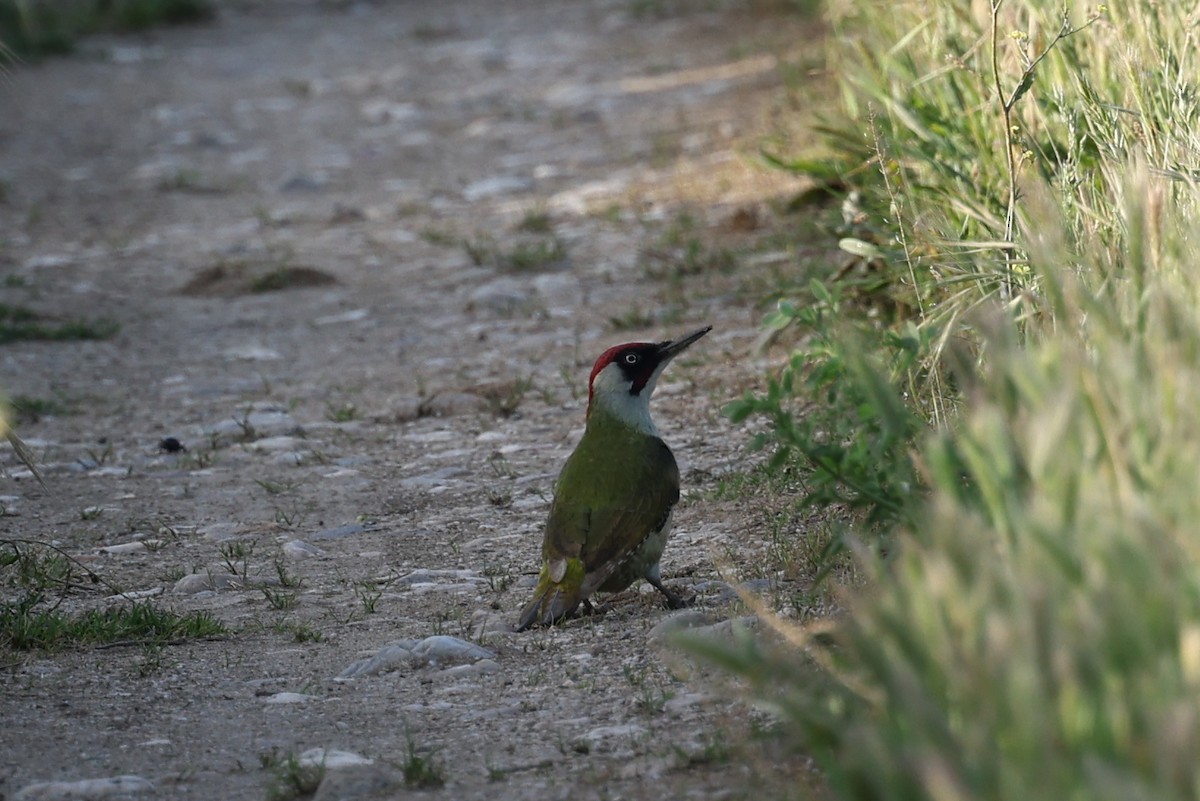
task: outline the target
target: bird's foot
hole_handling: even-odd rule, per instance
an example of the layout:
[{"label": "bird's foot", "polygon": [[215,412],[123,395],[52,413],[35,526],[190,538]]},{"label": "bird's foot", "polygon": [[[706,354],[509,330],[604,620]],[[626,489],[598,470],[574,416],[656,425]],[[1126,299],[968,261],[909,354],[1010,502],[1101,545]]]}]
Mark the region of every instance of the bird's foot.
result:
[{"label": "bird's foot", "polygon": [[697,598],[696,594],[686,598],[673,593],[667,597],[666,605],[668,609],[675,610],[687,608],[695,605]]},{"label": "bird's foot", "polygon": [[667,609],[676,610],[686,608],[695,604],[697,599],[696,595],[686,598],[667,587],[661,580],[654,577],[647,577],[651,584],[661,593],[665,596]]},{"label": "bird's foot", "polygon": [[589,599],[585,599],[582,603],[581,607],[577,613],[578,617],[599,617],[604,615],[612,609],[612,605],[608,603],[593,605]]}]

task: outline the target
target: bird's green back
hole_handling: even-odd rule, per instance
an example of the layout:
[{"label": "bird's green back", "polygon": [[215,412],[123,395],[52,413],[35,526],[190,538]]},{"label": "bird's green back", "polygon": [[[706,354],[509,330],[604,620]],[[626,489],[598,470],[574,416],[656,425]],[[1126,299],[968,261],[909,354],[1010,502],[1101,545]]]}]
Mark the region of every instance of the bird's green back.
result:
[{"label": "bird's green back", "polygon": [[638,431],[611,415],[596,409],[590,417],[584,435],[559,476],[545,534],[543,553],[545,560],[579,557],[588,573],[628,554],[653,531],[660,527],[679,497],[679,476],[677,464],[670,450],[659,437]]}]

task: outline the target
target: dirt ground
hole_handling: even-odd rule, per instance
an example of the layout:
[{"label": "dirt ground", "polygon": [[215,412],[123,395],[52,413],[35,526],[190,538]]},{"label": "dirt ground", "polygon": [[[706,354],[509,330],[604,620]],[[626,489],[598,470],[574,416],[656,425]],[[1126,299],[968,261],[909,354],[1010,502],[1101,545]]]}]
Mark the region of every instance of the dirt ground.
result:
[{"label": "dirt ground", "polygon": [[[820,26],[775,4],[532,0],[250,1],[223,3],[213,24],[84,42],[78,56],[15,69],[0,82],[0,299],[61,319],[116,320],[121,329],[109,340],[0,345],[0,384],[8,394],[48,402],[17,426],[46,470],[45,490],[5,451],[0,538],[51,541],[127,593],[178,611],[209,610],[230,629],[227,636],[154,648],[133,645],[0,655],[0,798],[74,798],[60,782],[138,776],[90,789],[88,797],[265,799],[285,759],[325,748],[328,777],[317,798],[572,799],[749,798],[771,785],[771,766],[735,747],[757,715],[661,642],[667,612],[649,587],[617,595],[607,615],[517,635],[509,629],[532,586],[552,481],[582,429],[588,367],[601,350],[620,341],[671,337],[710,323],[715,330],[669,370],[656,393],[655,420],[680,462],[685,488],[662,573],[699,598],[680,623],[720,623],[742,613],[730,584],[771,579],[768,534],[751,503],[717,493],[722,479],[749,466],[748,433],[720,416],[725,402],[760,383],[774,355],[754,350],[765,292],[798,261],[794,249],[771,244],[782,226],[771,207],[801,185],[756,163],[756,147],[797,113],[784,79],[817,63]],[[345,679],[340,673],[389,644],[446,634],[491,652],[430,657]],[[65,609],[95,608],[129,601],[100,586],[71,593]],[[416,752],[446,784],[417,791],[404,783]],[[188,451],[163,452],[163,438],[176,437]]]}]

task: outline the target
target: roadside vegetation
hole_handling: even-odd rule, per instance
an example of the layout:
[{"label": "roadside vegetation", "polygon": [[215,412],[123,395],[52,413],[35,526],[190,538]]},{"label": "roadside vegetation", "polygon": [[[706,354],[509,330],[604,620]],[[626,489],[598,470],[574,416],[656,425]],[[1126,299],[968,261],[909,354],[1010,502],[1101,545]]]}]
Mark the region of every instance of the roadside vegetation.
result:
[{"label": "roadside vegetation", "polygon": [[72,52],[79,37],[103,31],[138,31],[162,25],[188,23],[212,19],[216,8],[207,0],[0,0],[0,41],[9,55],[27,59]]},{"label": "roadside vegetation", "polygon": [[1196,219],[1200,210],[1200,51],[1194,10],[1148,0],[1105,6],[1027,0],[878,2],[831,2],[830,67],[840,87],[840,106],[823,127],[824,151],[798,158],[772,153],[779,166],[812,174],[841,195],[840,246],[854,261],[836,276],[787,294],[765,323],[796,344],[794,356],[766,390],[730,405],[732,419],[765,418],[775,476],[804,476],[796,491],[807,505],[860,511],[825,559],[856,558],[869,586],[851,593],[842,616],[798,625],[773,619],[778,647],[693,645],[755,686],[803,751],[817,760],[831,798],[929,799],[1196,798],[1200,780],[1200,532],[1200,283]]}]

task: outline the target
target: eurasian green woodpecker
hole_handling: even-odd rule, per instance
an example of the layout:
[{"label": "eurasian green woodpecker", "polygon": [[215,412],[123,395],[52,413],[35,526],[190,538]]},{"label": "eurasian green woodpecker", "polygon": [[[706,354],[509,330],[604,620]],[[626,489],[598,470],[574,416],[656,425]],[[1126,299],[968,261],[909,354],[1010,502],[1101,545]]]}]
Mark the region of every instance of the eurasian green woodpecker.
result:
[{"label": "eurasian green woodpecker", "polygon": [[669,534],[672,510],[679,498],[680,482],[676,460],[650,418],[649,402],[659,376],[672,359],[711,330],[710,325],[672,342],[623,344],[607,349],[595,362],[589,380],[589,398],[585,432],[558,477],[542,544],[543,564],[534,596],[521,612],[518,631],[537,625],[550,625],[571,615],[596,592],[619,592],[643,577],[664,595],[671,609],[686,605],[684,601],[661,582],[659,563]]}]

